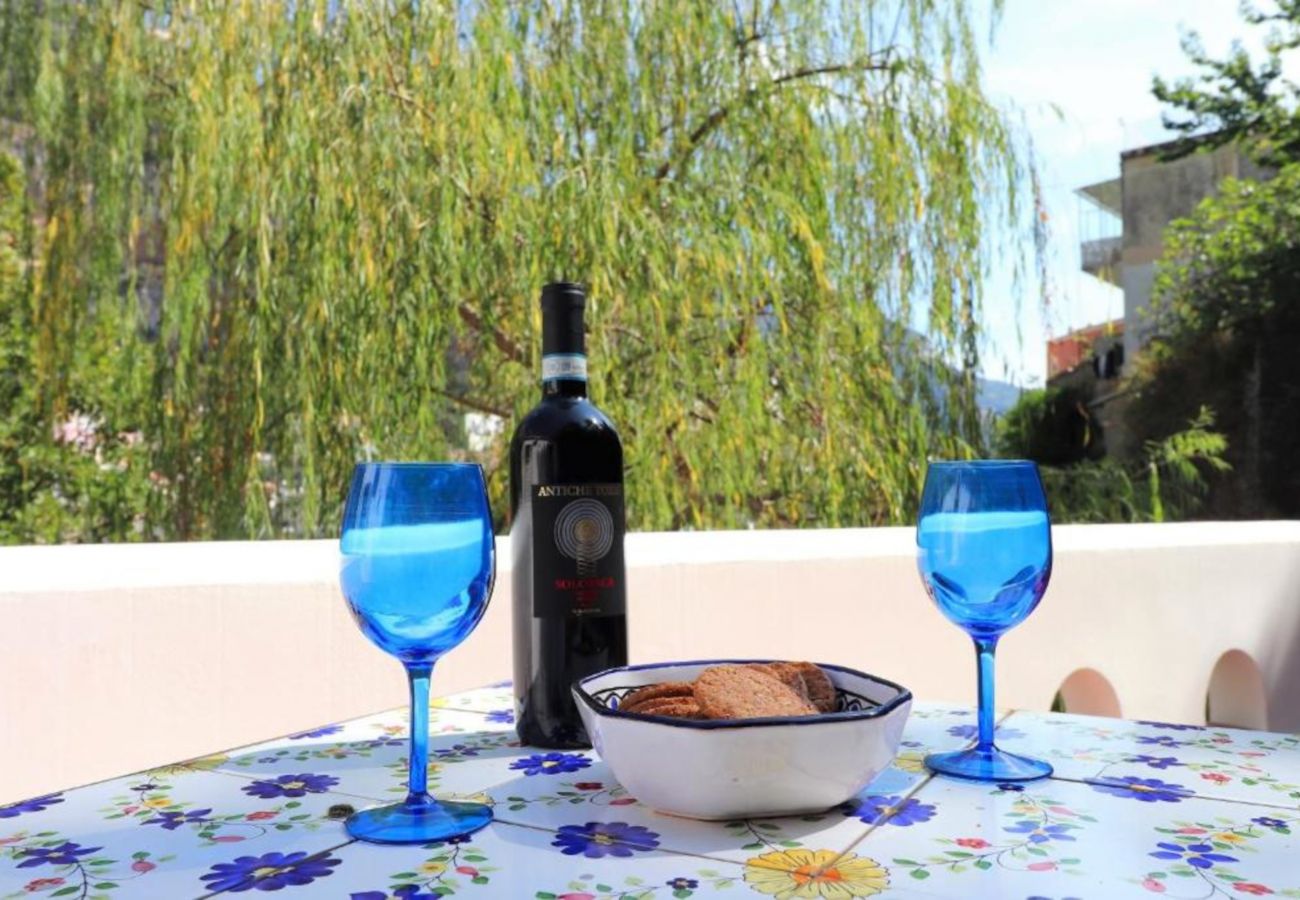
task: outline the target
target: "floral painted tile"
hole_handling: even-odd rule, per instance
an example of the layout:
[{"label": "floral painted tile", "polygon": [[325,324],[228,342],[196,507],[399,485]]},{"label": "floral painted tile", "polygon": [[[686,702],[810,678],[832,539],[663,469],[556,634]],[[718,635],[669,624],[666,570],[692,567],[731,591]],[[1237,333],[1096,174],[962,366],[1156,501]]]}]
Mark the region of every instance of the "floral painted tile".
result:
[{"label": "floral painted tile", "polygon": [[510,681],[505,681],[488,686],[435,698],[430,702],[433,709],[455,709],[482,713],[504,724],[513,724],[515,701]]},{"label": "floral painted tile", "polygon": [[[590,823],[602,824],[619,823],[619,827],[641,828],[659,835],[659,846],[666,850],[742,862],[758,852],[805,847],[844,849],[867,829],[856,805],[812,815],[723,822],[709,822],[664,815],[639,802],[617,783],[611,770],[602,761],[588,753],[541,753],[520,759],[516,778],[486,789],[499,821],[559,831]],[[537,765],[546,756],[555,760],[549,765]]]},{"label": "floral painted tile", "polygon": [[886,869],[892,889],[918,889],[938,897],[1101,898],[1148,897],[1155,893],[1181,898],[1242,897],[1254,894],[1300,897],[1300,867],[1293,863],[1300,851],[1300,815],[1243,804],[1217,802],[1173,791],[1124,789],[1118,786],[1048,780],[1022,785],[983,785],[935,777],[910,798],[928,810],[924,819],[903,827],[890,827],[888,819],[868,834],[851,852],[876,860]]},{"label": "floral painted tile", "polygon": [[1037,755],[1051,762],[1059,778],[1101,783],[1166,785],[1204,797],[1265,804],[1300,809],[1300,736],[1144,721],[1136,722],[1077,715],[1014,713],[1007,723],[1014,731],[999,740],[1009,750]]},{"label": "floral painted tile", "polygon": [[0,808],[0,897],[75,897],[80,898],[195,897],[208,891],[202,878],[214,866],[239,855],[323,850],[347,840],[340,822],[330,817],[331,809],[350,800],[330,792],[336,780],[327,770],[309,769],[285,779],[255,781],[189,769],[133,775]]},{"label": "floral painted tile", "polygon": [[[403,710],[344,723],[336,730],[324,728],[232,752],[215,764],[220,772],[241,777],[262,779],[291,775],[305,767],[327,768],[337,780],[334,792],[383,801],[400,799],[405,790],[408,757],[408,731]],[[493,721],[482,714],[438,709],[430,714],[429,787],[438,796],[480,792],[485,786],[513,776],[511,765],[521,751],[512,725]]]},{"label": "floral painted tile", "polygon": [[662,834],[627,823],[581,823],[559,833],[495,822],[483,831],[454,842],[405,847],[388,847],[354,843],[329,854],[337,863],[328,877],[292,897],[327,897],[355,900],[426,900],[451,894],[466,900],[509,898],[552,900],[614,900],[745,895],[745,871],[740,865],[666,853],[660,848]]},{"label": "floral painted tile", "polygon": [[[928,775],[923,759],[930,753],[958,749],[971,744],[977,736],[977,720],[973,709],[943,704],[914,703],[898,749],[898,753],[889,770],[877,779],[878,783],[892,772],[897,777],[884,789],[895,790],[906,788]],[[1004,724],[997,729],[999,740],[1007,736],[1008,729]]]}]

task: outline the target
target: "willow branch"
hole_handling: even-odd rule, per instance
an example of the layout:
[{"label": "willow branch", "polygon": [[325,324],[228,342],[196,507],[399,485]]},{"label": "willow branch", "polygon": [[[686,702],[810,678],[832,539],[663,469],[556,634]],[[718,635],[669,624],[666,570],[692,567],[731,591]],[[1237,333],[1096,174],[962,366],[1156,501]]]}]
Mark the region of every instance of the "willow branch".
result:
[{"label": "willow branch", "polygon": [[446,390],[436,387],[432,387],[434,392],[464,407],[505,419],[510,418],[511,412],[500,407],[493,406],[487,403],[462,395],[458,395]]},{"label": "willow branch", "polygon": [[680,169],[707,137],[711,134],[738,108],[744,107],[760,94],[786,84],[803,80],[821,75],[842,73],[852,71],[885,71],[893,66],[887,61],[874,61],[870,58],[853,62],[800,68],[772,78],[765,86],[752,88],[745,92],[737,102],[716,107],[687,137],[684,146],[676,157],[665,161],[656,169],[654,177],[656,182],[662,181],[675,169]]},{"label": "willow branch", "polygon": [[461,302],[458,307],[458,313],[463,322],[475,331],[491,337],[497,349],[510,360],[525,366],[528,361],[527,355],[521,346],[507,335],[501,329],[487,325],[477,311],[466,302]]}]

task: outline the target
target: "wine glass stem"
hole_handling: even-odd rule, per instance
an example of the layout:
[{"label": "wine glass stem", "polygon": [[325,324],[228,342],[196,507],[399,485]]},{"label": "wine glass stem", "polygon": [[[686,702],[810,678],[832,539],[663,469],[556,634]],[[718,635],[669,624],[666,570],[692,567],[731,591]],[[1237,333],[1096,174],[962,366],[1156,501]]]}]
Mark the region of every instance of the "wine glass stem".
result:
[{"label": "wine glass stem", "polygon": [[996,639],[975,638],[978,672],[978,747],[983,750],[994,746],[995,717],[994,679]]},{"label": "wine glass stem", "polygon": [[410,689],[411,720],[410,727],[410,749],[408,783],[409,789],[407,805],[429,804],[433,802],[427,791],[429,700],[429,688],[432,666],[413,666],[407,666]]}]

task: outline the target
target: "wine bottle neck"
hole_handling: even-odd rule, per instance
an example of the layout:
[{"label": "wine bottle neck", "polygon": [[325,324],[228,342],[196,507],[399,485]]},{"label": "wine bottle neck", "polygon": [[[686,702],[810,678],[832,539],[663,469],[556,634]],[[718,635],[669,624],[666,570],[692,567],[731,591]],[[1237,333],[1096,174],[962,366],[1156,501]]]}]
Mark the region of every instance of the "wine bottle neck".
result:
[{"label": "wine bottle neck", "polygon": [[543,397],[587,397],[587,361],[584,353],[545,353],[542,360],[542,375]]},{"label": "wine bottle neck", "polygon": [[587,366],[583,318],[585,307],[585,295],[581,286],[571,282],[555,282],[545,286],[541,295],[542,316],[542,374],[543,396],[586,397]]}]

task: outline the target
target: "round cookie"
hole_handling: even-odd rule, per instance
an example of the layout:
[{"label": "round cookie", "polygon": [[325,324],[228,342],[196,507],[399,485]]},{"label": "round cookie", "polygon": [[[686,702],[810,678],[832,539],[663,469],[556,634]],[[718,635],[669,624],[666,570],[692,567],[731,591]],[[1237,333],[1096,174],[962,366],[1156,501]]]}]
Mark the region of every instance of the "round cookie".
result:
[{"label": "round cookie", "polygon": [[798,672],[803,681],[806,694],[815,707],[821,712],[826,713],[835,711],[837,704],[837,692],[829,677],[821,668],[810,662],[796,662],[784,664]]},{"label": "round cookie", "polygon": [[695,697],[705,717],[712,719],[740,719],[773,716],[799,716],[816,714],[817,708],[793,689],[771,674],[743,665],[725,665],[707,668],[697,678],[694,689]]},{"label": "round cookie", "polygon": [[692,697],[694,691],[690,682],[665,682],[644,686],[630,693],[620,702],[619,709],[632,712],[631,707],[636,706],[655,699],[678,697]]},{"label": "round cookie", "polygon": [[641,715],[649,715],[679,718],[698,719],[704,717],[699,705],[694,698],[682,697],[672,697],[652,700],[640,704],[631,712]]},{"label": "round cookie", "polygon": [[796,664],[784,662],[772,662],[768,663],[756,664],[753,667],[772,675],[794,690],[803,697],[811,701],[803,676]]}]

